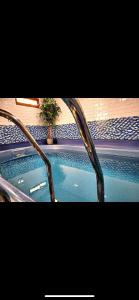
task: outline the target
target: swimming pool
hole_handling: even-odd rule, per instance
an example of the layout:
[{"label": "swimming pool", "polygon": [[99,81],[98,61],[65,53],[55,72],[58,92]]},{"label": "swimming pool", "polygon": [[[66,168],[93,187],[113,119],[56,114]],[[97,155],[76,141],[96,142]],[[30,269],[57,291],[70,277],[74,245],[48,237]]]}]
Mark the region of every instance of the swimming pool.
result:
[{"label": "swimming pool", "polygon": [[[90,161],[86,152],[77,150],[73,146],[73,150],[64,149],[60,149],[52,151],[48,149],[44,149],[51,163],[53,175],[56,199],[61,202],[97,202],[96,178],[94,170],[92,168]],[[29,197],[38,202],[50,202],[49,188],[46,170],[44,163],[38,155],[33,152],[28,154],[26,150],[20,152],[18,150],[12,152],[12,155],[0,157],[0,173],[2,177],[11,184],[13,185]],[[98,155],[104,176],[105,192],[105,202],[139,202],[139,156],[135,157],[114,155],[110,152],[106,154],[104,151],[100,151]],[[16,155],[12,156],[14,152]]]}]

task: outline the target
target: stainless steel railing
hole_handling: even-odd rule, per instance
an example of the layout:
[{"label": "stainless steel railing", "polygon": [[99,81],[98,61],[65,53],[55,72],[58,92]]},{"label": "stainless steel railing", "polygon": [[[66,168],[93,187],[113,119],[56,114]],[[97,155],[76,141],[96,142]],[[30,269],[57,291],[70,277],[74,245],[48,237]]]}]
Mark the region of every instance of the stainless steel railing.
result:
[{"label": "stainless steel railing", "polygon": [[[80,104],[78,100],[74,98],[61,98],[67,105],[71,111],[74,117],[78,127],[84,144],[91,162],[96,174],[97,184],[97,193],[99,203],[104,201],[104,180],[102,171],[97,154],[95,148],[89,129],[86,121],[84,113]],[[52,202],[56,202],[55,196],[54,189],[52,174],[51,165],[48,159],[35,140],[27,129],[22,122],[13,115],[10,113],[1,109],[0,110],[0,116],[6,118],[16,124],[21,130],[25,135],[29,141],[33,146],[41,157],[45,163],[45,164],[48,169],[48,174],[49,188],[51,200]]]},{"label": "stainless steel railing", "polygon": [[10,196],[8,195],[7,191],[6,191],[2,188],[0,188],[0,202],[11,202]]},{"label": "stainless steel railing", "polygon": [[55,197],[53,181],[51,165],[48,159],[45,154],[40,147],[28,130],[20,120],[15,117],[15,116],[8,112],[4,110],[0,109],[0,116],[5,118],[11,121],[21,129],[21,130],[27,138],[32,145],[36,150],[39,155],[40,155],[44,162],[48,171],[48,178],[49,186],[50,196],[51,202],[55,202]]},{"label": "stainless steel railing", "polygon": [[78,127],[84,144],[91,162],[96,174],[97,184],[97,191],[98,201],[100,202],[104,202],[104,180],[102,171],[97,154],[95,148],[89,129],[86,121],[84,113],[80,104],[78,100],[74,98],[62,98],[63,100],[67,105],[71,111],[75,119],[76,123]]}]

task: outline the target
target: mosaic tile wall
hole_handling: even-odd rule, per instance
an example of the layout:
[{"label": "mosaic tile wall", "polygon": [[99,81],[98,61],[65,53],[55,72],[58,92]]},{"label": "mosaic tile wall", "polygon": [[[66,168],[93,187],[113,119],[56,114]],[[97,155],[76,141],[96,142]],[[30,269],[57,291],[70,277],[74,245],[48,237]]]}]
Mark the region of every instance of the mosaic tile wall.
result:
[{"label": "mosaic tile wall", "polygon": [[[135,117],[108,119],[110,120],[96,121],[88,122],[89,127],[92,137],[97,140],[97,139],[102,140],[132,140],[139,140],[139,117],[137,116],[133,116]],[[63,125],[57,125],[55,129],[55,137],[58,139],[80,139],[80,134],[77,128],[76,124],[65,124]]]},{"label": "mosaic tile wall", "polygon": [[[134,116],[134,117],[110,119],[109,120],[97,121],[88,122],[89,127],[92,137],[96,140],[139,140],[139,116]],[[6,144],[19,143],[27,141],[25,137],[17,126],[8,126],[0,125],[0,144],[2,145]],[[58,125],[54,127],[53,132],[54,138],[61,139],[67,139],[76,140],[80,139],[80,134],[76,125],[77,124],[66,124],[62,125]],[[37,140],[46,140],[47,136],[47,126],[28,126],[27,127],[33,136]]]},{"label": "mosaic tile wall", "polygon": [[[0,128],[0,144],[8,144],[17,143],[26,142],[27,140],[23,133],[21,131],[17,126],[11,126],[13,125],[5,126],[1,125]],[[30,132],[36,140],[39,140],[46,139],[47,135],[47,127],[45,126],[27,126]]]}]

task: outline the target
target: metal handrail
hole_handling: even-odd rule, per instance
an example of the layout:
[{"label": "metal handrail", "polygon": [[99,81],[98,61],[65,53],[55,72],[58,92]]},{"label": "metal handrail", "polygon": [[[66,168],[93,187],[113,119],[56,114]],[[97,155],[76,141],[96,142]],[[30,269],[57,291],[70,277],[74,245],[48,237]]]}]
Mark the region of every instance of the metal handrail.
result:
[{"label": "metal handrail", "polygon": [[0,109],[0,116],[1,116],[11,121],[21,129],[21,130],[27,138],[32,145],[36,150],[43,160],[45,164],[47,169],[48,169],[48,178],[49,186],[50,196],[51,202],[55,202],[55,197],[53,181],[51,165],[49,161],[44,152],[43,152],[38,144],[28,130],[20,120],[15,117],[15,116],[8,112],[4,110]]},{"label": "metal handrail", "polygon": [[98,201],[100,202],[104,202],[104,180],[102,170],[99,161],[94,144],[88,127],[84,113],[82,108],[78,100],[74,98],[62,98],[66,105],[68,106],[72,113],[74,117],[78,127],[84,144],[91,162],[96,174],[97,184],[97,191]]},{"label": "metal handrail", "polygon": [[[97,184],[97,191],[98,201],[100,202],[104,202],[104,180],[102,171],[97,154],[95,148],[85,117],[84,113],[80,104],[78,100],[74,98],[61,98],[67,105],[71,111],[74,117],[78,127],[84,144],[91,162],[96,174]],[[41,157],[45,163],[46,167],[48,167],[48,177],[50,194],[51,200],[52,202],[56,202],[55,198],[53,180],[52,174],[51,165],[48,159],[35,140],[27,129],[22,122],[13,115],[10,113],[4,110],[0,109],[0,116],[1,116],[11,121],[17,125],[25,135],[29,141],[33,146]]]},{"label": "metal handrail", "polygon": [[10,196],[8,195],[7,191],[6,191],[2,188],[0,188],[0,202],[11,202]]}]

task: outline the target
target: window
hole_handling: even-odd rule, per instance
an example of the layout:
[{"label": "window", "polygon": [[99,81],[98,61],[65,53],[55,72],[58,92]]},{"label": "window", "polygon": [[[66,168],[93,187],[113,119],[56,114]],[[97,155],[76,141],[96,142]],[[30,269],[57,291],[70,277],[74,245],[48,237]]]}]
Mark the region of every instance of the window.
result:
[{"label": "window", "polygon": [[39,98],[16,98],[16,104],[19,105],[31,107],[39,108]]}]

